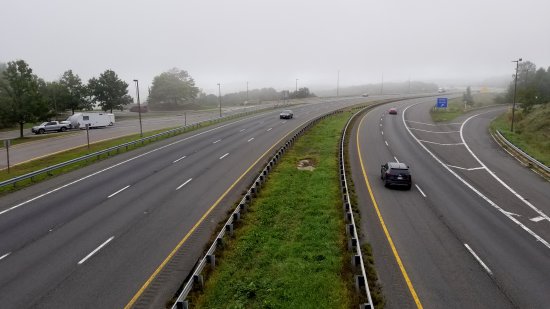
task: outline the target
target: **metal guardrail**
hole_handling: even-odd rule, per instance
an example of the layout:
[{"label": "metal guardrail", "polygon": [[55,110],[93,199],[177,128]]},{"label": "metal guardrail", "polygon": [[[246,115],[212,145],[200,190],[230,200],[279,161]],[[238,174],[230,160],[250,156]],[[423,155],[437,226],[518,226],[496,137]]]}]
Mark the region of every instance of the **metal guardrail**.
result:
[{"label": "metal guardrail", "polygon": [[515,151],[522,155],[523,157],[533,164],[537,166],[541,169],[550,174],[550,167],[547,166],[534,158],[513,144],[509,141],[501,134],[499,130],[496,130],[496,131],[498,138]]},{"label": "metal guardrail", "polygon": [[[123,148],[129,149],[127,148],[140,143],[142,144],[148,141],[155,140],[161,137],[180,134],[187,130],[200,127],[206,123],[217,123],[226,120],[249,115],[259,111],[247,111],[243,113],[238,113],[229,115],[219,118],[206,120],[189,125],[180,127],[146,137],[130,142],[125,143],[102,150],[86,155],[67,161],[50,166],[24,175],[19,176],[0,182],[0,188],[10,185],[14,185],[22,180],[31,179],[39,175],[51,172],[64,167],[96,157],[100,157],[102,155],[109,154],[114,151],[118,152]],[[275,106],[273,107],[267,107],[266,110],[272,108],[278,108]]]},{"label": "metal guardrail", "polygon": [[223,237],[227,234],[232,235],[235,225],[248,206],[255,197],[266,180],[268,174],[278,162],[281,157],[290,147],[294,143],[298,137],[302,135],[315,124],[326,117],[342,112],[342,109],[340,109],[313,119],[300,129],[297,129],[295,133],[278,149],[260,173],[225,223],[223,228],[217,235],[214,241],[205,254],[199,261],[193,272],[189,277],[171,309],[189,309],[190,307],[187,297],[194,288],[202,289],[204,282],[204,278],[202,274],[204,268],[208,265],[213,268],[215,267],[215,251],[223,246]]},{"label": "metal guardrail", "polygon": [[358,270],[359,274],[355,276],[355,283],[358,290],[365,293],[368,302],[360,305],[360,308],[374,308],[366,274],[362,252],[359,242],[359,238],[349,196],[348,182],[347,180],[345,160],[345,139],[349,125],[355,117],[363,111],[371,108],[374,106],[369,106],[362,109],[350,117],[343,130],[341,138],[339,157],[341,181],[340,185],[344,204],[344,216],[346,221],[348,222],[346,232],[349,238],[348,241],[348,249],[352,250],[354,254],[352,258],[352,265]]}]

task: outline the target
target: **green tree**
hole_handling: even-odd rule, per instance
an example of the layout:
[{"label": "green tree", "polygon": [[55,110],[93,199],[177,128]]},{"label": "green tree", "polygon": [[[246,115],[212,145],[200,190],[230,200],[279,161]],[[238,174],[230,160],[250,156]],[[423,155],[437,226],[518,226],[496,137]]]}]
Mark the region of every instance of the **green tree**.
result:
[{"label": "green tree", "polygon": [[111,70],[107,70],[101,74],[99,78],[94,78],[90,79],[88,85],[89,93],[95,102],[98,102],[103,111],[110,111],[112,113],[113,109],[118,109],[122,110],[125,105],[129,104],[132,100],[128,93],[128,84],[118,78],[117,74]]},{"label": "green tree", "polygon": [[472,106],[474,105],[474,102],[473,97],[471,93],[471,89],[470,86],[468,86],[465,93],[463,95],[463,100],[467,105]]},{"label": "green tree", "polygon": [[68,100],[69,94],[68,89],[64,85],[57,81],[51,82],[45,82],[41,81],[39,84],[40,88],[40,92],[49,110],[49,113],[48,117],[57,117],[58,112],[65,110],[65,105]]},{"label": "green tree", "polygon": [[39,85],[40,81],[37,76],[33,74],[31,69],[26,62],[22,60],[9,62],[6,69],[3,73],[4,77],[0,85],[2,92],[2,100],[0,103],[0,114],[4,123],[11,124],[18,123],[20,128],[20,137],[23,138],[23,125],[28,122],[33,122],[47,115],[48,109],[39,91]]},{"label": "green tree", "polygon": [[174,109],[191,102],[197,97],[199,90],[195,85],[193,78],[189,75],[187,71],[174,68],[170,70],[162,73],[154,78],[148,100],[149,105],[153,108],[162,109]]},{"label": "green tree", "polygon": [[72,70],[67,70],[62,76],[59,83],[66,88],[68,94],[65,98],[64,102],[63,107],[71,110],[72,114],[77,110],[91,109],[92,103],[88,100],[86,100],[87,95],[87,91],[86,86],[82,84],[80,77],[72,72]]}]

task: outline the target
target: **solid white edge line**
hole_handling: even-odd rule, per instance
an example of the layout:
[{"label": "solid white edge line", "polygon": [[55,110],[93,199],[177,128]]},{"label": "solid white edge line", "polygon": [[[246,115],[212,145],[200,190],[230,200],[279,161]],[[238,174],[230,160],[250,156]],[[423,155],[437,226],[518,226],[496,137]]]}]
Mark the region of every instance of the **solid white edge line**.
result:
[{"label": "solid white edge line", "polygon": [[466,142],[463,135],[463,129],[466,123],[473,118],[479,116],[481,113],[472,116],[466,119],[463,123],[460,129],[460,135],[461,139],[469,153],[475,158],[482,167],[484,167],[489,174],[510,192],[514,195],[521,201],[547,220],[550,221],[550,217],[544,213],[532,204],[521,195],[518,193],[502,180],[492,171],[475,155]]},{"label": "solid white edge line", "polygon": [[98,247],[81,260],[78,263],[78,265],[80,265],[82,264],[92,256],[100,250],[105,246],[111,241],[114,239],[114,236],[112,236],[103,243]]},{"label": "solid white edge line", "polygon": [[412,128],[410,128],[408,129],[418,131],[430,133],[443,134],[455,133],[459,133],[461,131],[432,131],[420,129]]},{"label": "solid white edge line", "polygon": [[173,142],[163,146],[154,149],[108,167],[86,176],[73,181],[57,188],[46,192],[42,194],[30,199],[13,206],[0,212],[0,216],[1,215],[25,205],[38,199],[58,191],[79,182],[109,170],[142,157],[155,152],[182,142],[199,136],[240,122],[247,119],[244,119],[225,124],[190,136]]},{"label": "solid white edge line", "polygon": [[172,162],[175,163],[176,163],[185,158],[187,157],[185,156],[183,156],[179,158],[176,160]]},{"label": "solid white edge line", "polygon": [[5,254],[0,257],[0,261],[1,260],[5,258],[11,254],[11,252],[9,252]]},{"label": "solid white edge line", "polygon": [[224,158],[230,154],[228,153],[225,154],[219,158],[220,160]]},{"label": "solid white edge line", "polygon": [[178,190],[187,184],[191,181],[192,181],[192,178],[189,179],[182,184],[176,188],[176,192]]},{"label": "solid white edge line", "polygon": [[442,146],[448,146],[463,145],[463,143],[440,143],[424,140],[420,140],[419,138],[419,141],[426,143],[434,144]]},{"label": "solid white edge line", "polygon": [[251,142],[253,139],[254,141],[254,137],[250,138],[247,142]]},{"label": "solid white edge line", "polygon": [[485,270],[489,275],[493,275],[492,271],[489,268],[479,257],[470,247],[467,243],[464,244],[467,249],[474,257],[478,262]]},{"label": "solid white edge line", "polygon": [[130,187],[130,185],[127,185],[127,186],[115,192],[108,196],[108,198],[110,198],[123,191]]},{"label": "solid white edge line", "polygon": [[409,129],[405,122],[404,116],[407,109],[413,106],[417,105],[422,103],[416,103],[405,108],[402,114],[402,120],[404,125],[408,132],[417,142],[432,158],[446,169],[466,186],[474,192],[481,198],[507,217],[545,246],[550,249],[550,244],[544,239],[534,232],[511,215],[483,194],[472,185],[465,180],[461,177],[444,163],[423,144],[412,133]]},{"label": "solid white edge line", "polygon": [[426,195],[416,183],[415,185],[416,187],[424,198],[428,197]]}]

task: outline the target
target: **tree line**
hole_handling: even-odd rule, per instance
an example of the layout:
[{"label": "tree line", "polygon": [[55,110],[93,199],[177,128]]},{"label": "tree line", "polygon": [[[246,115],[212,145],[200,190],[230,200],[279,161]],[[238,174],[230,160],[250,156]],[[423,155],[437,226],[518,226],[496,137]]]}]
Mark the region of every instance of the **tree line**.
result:
[{"label": "tree line", "polygon": [[[187,71],[174,68],[154,77],[149,93],[147,103],[149,107],[154,110],[176,110],[184,108],[186,105],[195,104],[206,106],[217,106],[220,101],[219,95],[211,94],[207,94],[195,86],[194,80]],[[224,94],[221,99],[223,105],[241,105],[251,103],[257,103],[269,100],[279,100],[300,98],[304,98],[314,96],[306,86],[295,91],[291,92],[287,90],[281,91],[277,91],[272,88],[252,89],[254,90]]]},{"label": "tree line", "polygon": [[91,78],[87,83],[83,83],[80,77],[71,70],[66,71],[58,81],[47,82],[38,77],[24,60],[17,60],[0,65],[0,127],[10,127],[18,124],[21,138],[23,135],[24,123],[31,123],[56,117],[58,113],[70,110],[73,114],[77,110],[91,110],[96,104],[104,111],[111,111],[115,109],[121,109],[133,100],[128,94],[128,84],[118,78],[117,74],[111,70],[107,70],[98,77]]},{"label": "tree line", "polygon": [[[537,105],[542,105],[550,103],[550,67],[547,69],[541,68],[537,68],[535,64],[529,61],[520,62],[518,66],[516,94],[516,102],[520,103],[523,110],[528,113]],[[515,78],[510,83],[505,94],[496,99],[498,103],[508,103],[513,102],[514,98]]]}]

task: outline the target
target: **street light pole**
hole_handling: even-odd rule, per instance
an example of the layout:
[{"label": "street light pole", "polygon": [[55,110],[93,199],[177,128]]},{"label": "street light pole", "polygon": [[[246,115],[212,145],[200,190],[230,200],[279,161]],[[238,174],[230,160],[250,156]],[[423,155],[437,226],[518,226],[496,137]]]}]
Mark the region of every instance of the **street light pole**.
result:
[{"label": "street light pole", "polygon": [[140,137],[143,137],[142,123],[141,112],[140,100],[139,91],[139,83],[137,79],[132,80],[136,83],[137,103],[138,105],[139,123],[140,127]]},{"label": "street light pole", "polygon": [[511,131],[512,133],[514,130],[514,119],[515,113],[516,95],[517,83],[517,79],[519,64],[522,60],[522,58],[520,58],[517,60],[511,61],[516,63],[515,83],[514,88],[513,103],[512,112]]},{"label": "street light pole", "polygon": [[297,84],[298,80],[296,77],[296,87],[295,91],[297,94],[298,89]]},{"label": "street light pole", "polygon": [[249,84],[247,80],[246,86],[247,84],[246,93],[246,99],[248,105],[249,97]]},{"label": "street light pole", "polygon": [[220,83],[216,84],[218,85],[219,91],[219,116],[221,119],[222,115],[221,104],[222,104],[221,99],[221,87]]},{"label": "street light pole", "polygon": [[337,73],[337,93],[336,95],[338,98],[339,94],[339,76],[340,70],[338,70]]}]

